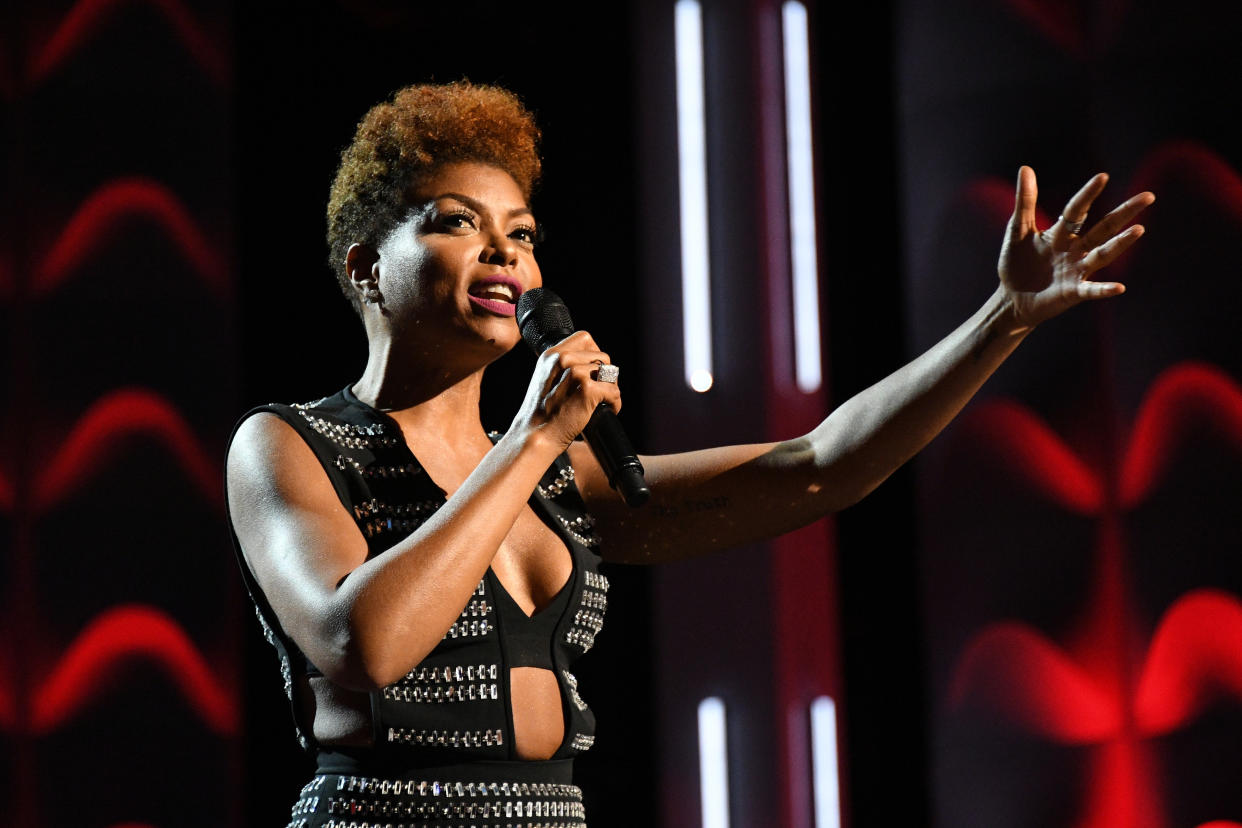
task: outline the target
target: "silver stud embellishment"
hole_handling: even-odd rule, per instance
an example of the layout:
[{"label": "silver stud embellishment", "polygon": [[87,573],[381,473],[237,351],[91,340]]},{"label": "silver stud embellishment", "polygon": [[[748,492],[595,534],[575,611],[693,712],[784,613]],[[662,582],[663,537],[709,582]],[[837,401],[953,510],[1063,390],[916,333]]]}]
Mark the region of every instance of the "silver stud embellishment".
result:
[{"label": "silver stud embellishment", "polygon": [[559,470],[555,480],[547,486],[537,486],[537,491],[539,495],[545,499],[552,499],[562,494],[575,479],[574,467],[567,465]]}]

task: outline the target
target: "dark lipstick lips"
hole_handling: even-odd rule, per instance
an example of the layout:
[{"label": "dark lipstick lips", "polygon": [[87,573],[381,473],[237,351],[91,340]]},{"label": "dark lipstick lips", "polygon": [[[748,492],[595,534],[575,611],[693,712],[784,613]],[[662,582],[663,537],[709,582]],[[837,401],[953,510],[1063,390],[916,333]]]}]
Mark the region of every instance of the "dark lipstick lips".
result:
[{"label": "dark lipstick lips", "polygon": [[[523,291],[521,284],[518,280],[509,276],[500,274],[486,277],[472,284],[467,294],[467,298],[475,305],[495,314],[513,317],[516,312],[516,301]],[[474,291],[495,284],[502,284],[510,288],[514,292],[513,301],[503,301],[486,298],[475,295]]]}]

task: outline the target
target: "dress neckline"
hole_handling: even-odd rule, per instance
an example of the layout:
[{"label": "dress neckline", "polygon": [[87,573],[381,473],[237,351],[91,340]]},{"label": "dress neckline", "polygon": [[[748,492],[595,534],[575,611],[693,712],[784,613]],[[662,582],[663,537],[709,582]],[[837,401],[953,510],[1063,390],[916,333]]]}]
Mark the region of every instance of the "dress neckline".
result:
[{"label": "dress neckline", "polygon": [[572,564],[570,573],[565,582],[554,596],[543,607],[536,607],[533,613],[528,613],[516,602],[490,565],[486,574],[491,576],[495,593],[499,600],[503,600],[510,605],[510,609],[519,614],[528,624],[543,620],[548,617],[553,617],[558,620],[563,613],[564,606],[572,590],[574,580],[578,569],[577,562],[570,550]]},{"label": "dress neckline", "polygon": [[[564,603],[563,598],[571,592],[579,570],[578,558],[574,551],[575,540],[565,526],[560,525],[537,491],[533,491],[527,501],[532,510],[552,532],[559,541],[570,558],[571,568],[569,575],[553,597],[542,607],[536,607],[533,613],[529,614],[516,602],[489,562],[484,578],[492,580],[495,592],[500,593],[522,617],[532,622],[543,617],[545,613]],[[406,440],[399,423],[387,413],[359,399],[353,391],[352,383],[343,387],[342,396],[347,402],[370,412],[384,421],[400,438],[401,444],[422,471],[424,479],[438,491],[441,502],[447,502],[447,494],[421,464]],[[502,435],[493,431],[487,434],[494,446]]]}]

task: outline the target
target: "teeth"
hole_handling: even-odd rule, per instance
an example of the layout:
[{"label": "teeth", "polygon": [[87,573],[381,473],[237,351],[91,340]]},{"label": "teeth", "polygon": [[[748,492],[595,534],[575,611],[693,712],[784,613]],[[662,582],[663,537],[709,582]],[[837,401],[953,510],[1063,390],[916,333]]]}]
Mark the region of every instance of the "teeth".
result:
[{"label": "teeth", "polygon": [[482,298],[511,302],[515,301],[515,292],[511,286],[503,283],[490,283],[483,286],[477,294]]}]

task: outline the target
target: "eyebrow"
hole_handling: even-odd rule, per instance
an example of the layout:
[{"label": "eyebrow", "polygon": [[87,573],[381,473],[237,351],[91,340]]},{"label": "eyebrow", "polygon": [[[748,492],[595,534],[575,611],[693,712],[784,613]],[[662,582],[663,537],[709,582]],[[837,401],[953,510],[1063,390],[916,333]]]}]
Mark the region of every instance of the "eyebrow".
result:
[{"label": "eyebrow", "polygon": [[[434,196],[429,200],[433,202],[446,198],[456,200],[466,205],[477,212],[482,213],[488,212],[485,206],[476,200],[466,195],[454,192],[447,192]],[[508,213],[506,218],[510,219],[522,215],[529,215],[533,218],[533,212],[527,204],[521,207],[512,209]]]}]

